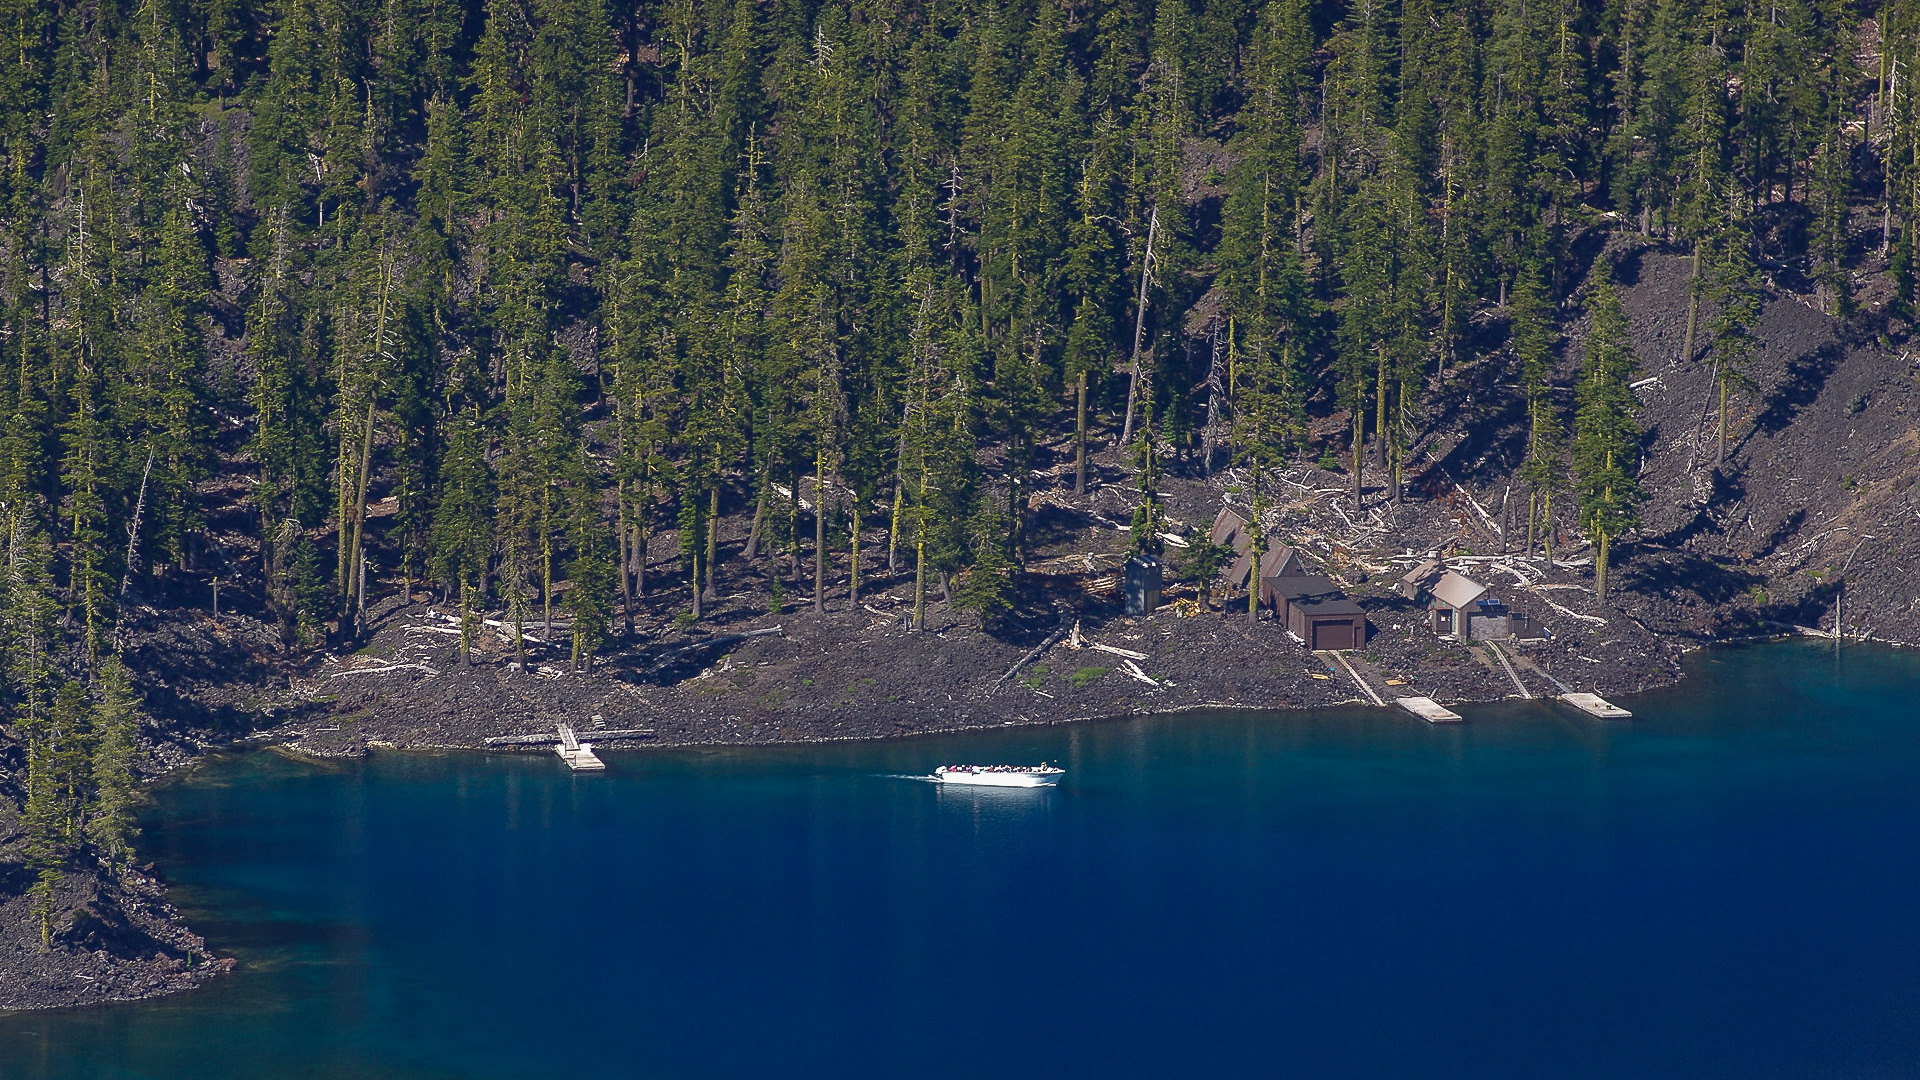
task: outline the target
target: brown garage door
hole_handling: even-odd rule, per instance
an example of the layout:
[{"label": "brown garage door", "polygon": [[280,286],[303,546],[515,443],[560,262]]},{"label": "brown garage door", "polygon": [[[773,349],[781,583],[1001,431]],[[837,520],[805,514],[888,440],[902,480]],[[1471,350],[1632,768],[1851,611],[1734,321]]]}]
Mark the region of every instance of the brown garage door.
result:
[{"label": "brown garage door", "polygon": [[1356,648],[1358,643],[1354,641],[1353,625],[1349,620],[1314,622],[1312,626],[1313,649],[1349,649]]}]

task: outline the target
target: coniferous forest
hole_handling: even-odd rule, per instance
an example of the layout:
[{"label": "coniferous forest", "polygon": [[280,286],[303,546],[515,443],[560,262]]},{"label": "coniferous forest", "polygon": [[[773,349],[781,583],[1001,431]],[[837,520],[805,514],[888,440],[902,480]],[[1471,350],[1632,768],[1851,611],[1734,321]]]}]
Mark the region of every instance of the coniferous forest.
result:
[{"label": "coniferous forest", "polygon": [[[1886,250],[1901,318],[1916,298],[1920,125],[1907,64],[1920,44],[1920,7],[1811,0],[1355,0],[1351,3],[1104,0],[7,0],[0,8],[0,516],[5,517],[8,692],[26,729],[65,723],[59,684],[111,665],[119,613],[188,569],[247,583],[288,644],[355,642],[372,594],[425,588],[459,612],[570,623],[572,661],[585,666],[621,632],[636,599],[672,580],[692,621],[715,588],[719,518],[750,518],[746,558],[772,564],[818,606],[832,566],[857,601],[863,563],[884,561],[927,580],[965,573],[958,599],[992,614],[1020,564],[1035,448],[1071,437],[1081,489],[1090,452],[1133,448],[1142,471],[1250,469],[1257,511],[1261,470],[1303,460],[1376,471],[1399,500],[1412,439],[1466,353],[1495,353],[1527,400],[1525,481],[1542,522],[1557,495],[1601,553],[1636,521],[1634,358],[1607,270],[1581,238],[1637,234],[1691,259],[1686,353],[1713,363],[1722,418],[1753,351],[1764,276],[1800,281],[1830,315],[1850,310],[1849,262],[1863,244]],[[253,547],[221,547],[205,529],[210,492],[241,481]],[[1593,316],[1576,376],[1555,373],[1555,321],[1572,304]]]}]

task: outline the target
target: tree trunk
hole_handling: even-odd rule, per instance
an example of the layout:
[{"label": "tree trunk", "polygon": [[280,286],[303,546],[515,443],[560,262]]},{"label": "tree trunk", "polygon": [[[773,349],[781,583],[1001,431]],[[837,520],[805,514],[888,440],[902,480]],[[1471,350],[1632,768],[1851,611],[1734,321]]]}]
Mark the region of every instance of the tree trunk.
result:
[{"label": "tree trunk", "polygon": [[720,491],[717,483],[710,491],[705,547],[704,590],[707,600],[717,599],[714,577],[715,573],[714,565],[717,560],[717,533],[720,514]]},{"label": "tree trunk", "polygon": [[1681,358],[1682,362],[1691,362],[1695,351],[1696,331],[1699,307],[1699,295],[1698,280],[1700,275],[1702,242],[1697,240],[1694,246],[1691,263],[1689,279],[1689,304]]},{"label": "tree trunk", "polygon": [[850,609],[857,609],[860,602],[861,568],[861,537],[862,515],[861,502],[857,494],[851,499],[850,576]]},{"label": "tree trunk", "polygon": [[1353,490],[1355,498],[1356,510],[1363,509],[1362,471],[1364,448],[1364,412],[1356,405],[1352,420],[1352,446]]},{"label": "tree trunk", "polygon": [[887,564],[889,572],[896,571],[898,567],[898,542],[900,527],[900,516],[903,504],[904,488],[903,481],[896,474],[896,482],[891,507],[889,522]]},{"label": "tree trunk", "polygon": [[551,487],[543,497],[543,508],[541,530],[541,587],[543,638],[550,644],[553,638],[552,629],[553,544],[553,533],[549,521],[550,513],[544,504],[551,499]]},{"label": "tree trunk", "polygon": [[1088,388],[1086,372],[1081,372],[1076,383],[1075,483],[1074,492],[1076,496],[1084,495],[1086,490],[1087,465],[1086,460],[1086,429]]},{"label": "tree trunk", "polygon": [[[1220,404],[1223,392],[1219,370],[1221,347],[1221,330],[1216,322],[1212,340],[1212,346],[1206,380],[1208,394],[1207,403],[1207,418],[1204,429],[1202,456],[1202,471],[1204,476],[1211,477],[1215,455],[1219,440]],[[1204,587],[1201,606],[1205,606]]]},{"label": "tree trunk", "polygon": [[643,503],[641,510],[641,519],[636,525],[634,557],[635,593],[638,598],[646,597],[647,584],[646,577],[649,555],[650,524],[645,515],[646,508]]},{"label": "tree trunk", "polygon": [[916,631],[923,631],[925,627],[926,564],[925,549],[925,540],[923,535],[916,539],[914,598],[912,628]]},{"label": "tree trunk", "polygon": [[1136,303],[1136,322],[1134,334],[1127,406],[1121,438],[1121,445],[1131,444],[1134,427],[1134,415],[1138,400],[1141,377],[1140,355],[1143,342],[1147,293],[1153,256],[1153,248],[1157,232],[1158,207],[1156,203],[1151,214],[1145,252],[1143,256]]},{"label": "tree trunk", "polygon": [[750,563],[757,555],[768,507],[767,490],[768,485],[763,478],[757,496],[755,514],[743,553],[743,559]]},{"label": "tree trunk", "polygon": [[1377,353],[1375,408],[1375,465],[1385,471],[1388,464],[1388,388],[1388,367],[1386,349],[1380,348]]},{"label": "tree trunk", "polygon": [[350,640],[357,629],[355,622],[356,607],[364,608],[364,578],[363,543],[366,502],[368,491],[376,402],[370,398],[361,450],[352,510],[352,546],[349,567],[349,594],[346,609],[342,616],[342,626]]},{"label": "tree trunk", "polygon": [[789,520],[786,576],[797,581],[799,572],[799,556],[800,542],[798,530],[800,477],[796,470],[792,478],[787,507]]},{"label": "tree trunk", "polygon": [[825,500],[824,472],[826,460],[824,442],[816,451],[815,505],[814,509],[815,527],[813,605],[816,614],[824,614],[824,582],[827,559],[826,543],[827,519]]},{"label": "tree trunk", "polygon": [[1603,530],[1599,535],[1595,562],[1596,584],[1596,599],[1603,604],[1607,601],[1608,591],[1608,567],[1611,537]]},{"label": "tree trunk", "polygon": [[463,667],[471,667],[473,662],[472,657],[473,637],[478,631],[473,602],[474,590],[470,583],[463,582],[461,586],[460,656]]},{"label": "tree trunk", "polygon": [[1551,517],[1551,488],[1542,491],[1542,536],[1543,552],[1549,574],[1552,568],[1553,524]]},{"label": "tree trunk", "polygon": [[524,602],[519,594],[524,587],[524,582],[514,586],[515,594],[511,604],[514,624],[514,642],[517,669],[523,673],[527,670],[527,659],[524,630]]},{"label": "tree trunk", "polygon": [[631,571],[631,540],[625,482],[621,481],[617,486],[617,546],[623,621],[625,636],[631,637],[634,631],[633,618],[633,597]]}]

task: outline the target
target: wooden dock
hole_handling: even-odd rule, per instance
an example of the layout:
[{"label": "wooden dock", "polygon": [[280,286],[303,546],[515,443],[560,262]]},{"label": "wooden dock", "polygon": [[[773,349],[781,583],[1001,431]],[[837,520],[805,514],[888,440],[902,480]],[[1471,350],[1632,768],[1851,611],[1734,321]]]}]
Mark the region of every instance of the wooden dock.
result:
[{"label": "wooden dock", "polygon": [[557,754],[573,771],[597,771],[606,769],[605,764],[593,754],[591,743],[580,743],[571,725],[561,724],[558,729],[559,743],[556,749]]},{"label": "wooden dock", "polygon": [[1571,692],[1559,695],[1559,700],[1589,715],[1602,719],[1630,719],[1633,714],[1629,711],[1615,706],[1593,693]]},{"label": "wooden dock", "polygon": [[1463,717],[1425,696],[1396,697],[1395,704],[1410,713],[1430,723],[1453,723],[1462,721]]},{"label": "wooden dock", "polygon": [[[484,745],[491,747],[536,746],[559,743],[563,741],[556,732],[528,735],[488,737],[483,740]],[[653,729],[590,729],[587,734],[595,743],[603,743],[611,740],[650,738],[654,733]]]}]

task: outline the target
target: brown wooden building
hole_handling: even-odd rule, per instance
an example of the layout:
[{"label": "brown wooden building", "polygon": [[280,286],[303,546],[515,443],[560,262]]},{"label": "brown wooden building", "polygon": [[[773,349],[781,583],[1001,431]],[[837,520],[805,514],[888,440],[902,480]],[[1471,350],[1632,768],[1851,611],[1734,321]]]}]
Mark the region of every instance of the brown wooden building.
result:
[{"label": "brown wooden building", "polygon": [[1261,585],[1263,598],[1279,620],[1312,650],[1361,648],[1367,640],[1367,622],[1364,610],[1341,592],[1338,586],[1325,577],[1294,574],[1262,578]]}]

